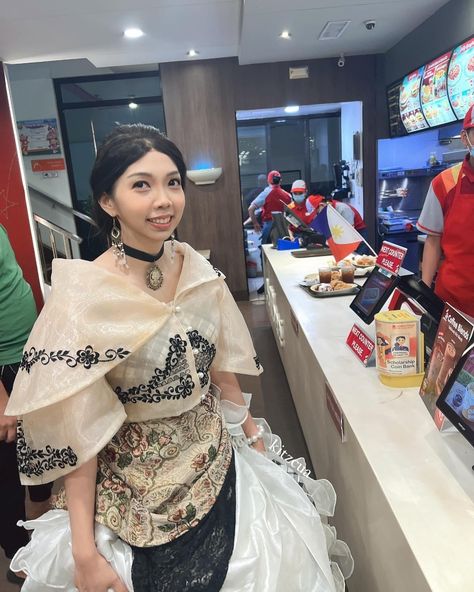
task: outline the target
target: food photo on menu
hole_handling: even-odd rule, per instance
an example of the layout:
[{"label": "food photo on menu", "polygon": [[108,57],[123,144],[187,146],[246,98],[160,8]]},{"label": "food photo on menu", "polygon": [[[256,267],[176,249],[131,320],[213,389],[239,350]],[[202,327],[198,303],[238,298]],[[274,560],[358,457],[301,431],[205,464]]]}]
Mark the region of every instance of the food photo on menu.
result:
[{"label": "food photo on menu", "polygon": [[416,70],[405,77],[400,88],[400,113],[403,124],[408,133],[428,128],[428,124],[425,119],[422,112],[420,98],[420,89],[424,71],[424,67]]},{"label": "food photo on menu", "polygon": [[424,115],[429,125],[434,126],[452,122],[456,120],[455,115],[451,107],[447,94],[447,73],[451,52],[447,52],[435,60],[426,65],[424,71],[421,89],[421,102]]},{"label": "food photo on menu", "polygon": [[449,98],[453,109],[458,119],[462,119],[470,106],[474,101],[474,37],[468,40],[453,50],[448,72],[447,82]]}]

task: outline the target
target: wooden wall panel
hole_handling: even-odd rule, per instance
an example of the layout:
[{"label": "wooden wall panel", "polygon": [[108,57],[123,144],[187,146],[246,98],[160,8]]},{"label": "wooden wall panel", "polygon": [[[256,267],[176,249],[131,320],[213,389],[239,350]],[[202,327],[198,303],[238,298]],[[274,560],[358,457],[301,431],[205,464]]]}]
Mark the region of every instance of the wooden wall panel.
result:
[{"label": "wooden wall panel", "polygon": [[[191,169],[195,158],[209,158],[214,165],[224,167],[223,177],[214,185],[198,188],[189,183],[187,191],[187,210],[179,230],[181,238],[197,248],[211,248],[213,263],[227,275],[229,286],[235,295],[246,294],[245,262],[243,256],[240,204],[240,189],[236,137],[235,110],[256,109],[284,106],[293,102],[298,105],[348,101],[363,101],[364,215],[369,227],[369,238],[373,240],[375,235],[376,202],[376,132],[377,90],[381,84],[377,79],[377,55],[348,57],[344,68],[337,68],[337,59],[309,60],[300,63],[286,62],[239,66],[236,58],[162,64],[160,68],[163,86],[165,115],[168,135],[181,147]],[[310,72],[309,79],[289,80],[288,67],[308,64]]]}]

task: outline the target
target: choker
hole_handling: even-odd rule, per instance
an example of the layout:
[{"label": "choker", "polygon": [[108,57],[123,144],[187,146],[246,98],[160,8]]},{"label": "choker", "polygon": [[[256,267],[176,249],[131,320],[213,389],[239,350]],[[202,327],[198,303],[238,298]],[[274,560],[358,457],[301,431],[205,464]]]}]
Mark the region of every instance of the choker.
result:
[{"label": "choker", "polygon": [[157,263],[157,262],[162,256],[164,252],[164,243],[160,250],[156,255],[152,255],[143,251],[136,249],[125,244],[123,244],[123,249],[126,255],[139,260],[151,263],[146,272],[145,279],[147,287],[152,290],[157,290],[162,286],[164,277],[163,273]]}]

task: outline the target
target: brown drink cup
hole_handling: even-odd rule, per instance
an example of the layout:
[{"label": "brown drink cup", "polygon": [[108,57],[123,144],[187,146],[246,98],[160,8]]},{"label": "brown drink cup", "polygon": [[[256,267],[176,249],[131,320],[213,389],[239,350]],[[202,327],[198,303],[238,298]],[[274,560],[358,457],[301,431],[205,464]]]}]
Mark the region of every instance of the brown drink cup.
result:
[{"label": "brown drink cup", "polygon": [[454,368],[455,364],[456,350],[454,346],[451,342],[448,342],[445,349],[443,362],[440,369],[438,376],[436,380],[436,393],[439,397],[446,383],[449,376]]},{"label": "brown drink cup", "polygon": [[354,273],[355,269],[353,265],[349,265],[347,266],[343,266],[340,268],[341,276],[341,280],[346,283],[350,283],[350,284],[354,283]]},{"label": "brown drink cup", "polygon": [[320,283],[330,283],[332,278],[331,279],[331,275],[332,271],[330,267],[321,267],[323,268],[319,268],[319,279]]}]

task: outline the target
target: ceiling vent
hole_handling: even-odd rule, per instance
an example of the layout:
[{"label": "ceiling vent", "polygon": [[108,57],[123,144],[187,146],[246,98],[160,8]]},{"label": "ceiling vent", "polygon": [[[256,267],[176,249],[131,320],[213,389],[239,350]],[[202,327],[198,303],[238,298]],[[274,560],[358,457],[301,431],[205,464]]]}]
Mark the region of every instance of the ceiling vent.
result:
[{"label": "ceiling vent", "polygon": [[290,67],[289,70],[289,78],[292,79],[304,79],[309,77],[309,70],[308,66],[304,66],[302,67]]},{"label": "ceiling vent", "polygon": [[344,32],[351,22],[349,19],[345,21],[330,21],[325,25],[318,38],[320,40],[329,40],[338,39]]}]

